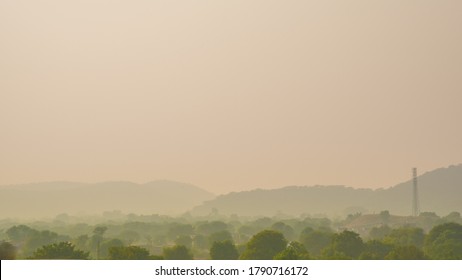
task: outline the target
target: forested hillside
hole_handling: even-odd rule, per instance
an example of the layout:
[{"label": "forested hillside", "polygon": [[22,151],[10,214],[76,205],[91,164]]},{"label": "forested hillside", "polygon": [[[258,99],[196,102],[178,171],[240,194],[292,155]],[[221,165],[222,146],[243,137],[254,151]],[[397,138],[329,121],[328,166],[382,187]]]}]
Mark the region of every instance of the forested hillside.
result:
[{"label": "forested hillside", "polygon": [[[219,196],[213,200],[205,202],[193,210],[191,214],[204,215],[213,211],[217,211],[223,214],[232,214],[252,216],[282,214],[294,215],[307,214],[322,214],[330,216],[342,216],[353,213],[377,213],[383,210],[389,210],[392,214],[407,215],[411,214],[412,196],[412,182],[408,181],[389,188],[376,190],[368,189],[358,189],[342,186],[320,186],[306,187],[294,186],[270,190],[259,189],[250,191],[234,193]],[[444,216],[453,211],[462,211],[462,165],[438,169],[424,174],[418,177],[418,186],[421,211],[435,212]]]},{"label": "forested hillside", "polygon": [[35,218],[52,217],[62,213],[87,215],[88,214],[100,214],[106,211],[120,211],[125,213],[148,214],[161,214],[178,215],[188,210],[206,200],[211,199],[214,195],[193,185],[169,181],[155,181],[143,184],[138,184],[130,182],[108,182],[92,184],[61,182],[42,183],[22,185],[0,186],[0,218]]}]

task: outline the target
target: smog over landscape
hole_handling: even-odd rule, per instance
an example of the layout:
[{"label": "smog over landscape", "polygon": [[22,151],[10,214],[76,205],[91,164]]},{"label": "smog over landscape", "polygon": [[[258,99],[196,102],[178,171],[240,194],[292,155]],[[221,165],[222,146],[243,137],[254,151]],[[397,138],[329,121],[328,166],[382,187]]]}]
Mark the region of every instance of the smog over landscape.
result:
[{"label": "smog over landscape", "polygon": [[[273,0],[237,1],[90,1],[18,1],[0,1],[0,259],[52,258],[48,246],[72,246],[76,259],[125,259],[129,256],[147,259],[462,259],[462,131],[459,126],[462,119],[462,1],[337,1],[277,1]],[[265,256],[257,245],[261,236],[272,238],[280,247]],[[341,251],[341,241],[353,242],[355,251]],[[455,237],[440,244],[442,232],[452,232]]]}]

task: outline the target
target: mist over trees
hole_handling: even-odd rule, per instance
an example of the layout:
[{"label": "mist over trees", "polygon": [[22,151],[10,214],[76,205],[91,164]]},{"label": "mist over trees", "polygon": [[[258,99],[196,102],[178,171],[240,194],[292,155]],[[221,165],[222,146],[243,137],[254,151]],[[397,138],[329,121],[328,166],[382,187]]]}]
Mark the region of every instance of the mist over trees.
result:
[{"label": "mist over trees", "polygon": [[458,212],[452,212],[442,217],[426,212],[417,217],[397,216],[385,210],[379,213],[364,215],[360,213],[349,215],[342,219],[331,220],[324,217],[266,217],[254,218],[233,216],[205,217],[200,218],[129,214],[114,220],[94,217],[86,222],[76,217],[67,216],[67,222],[63,221],[61,215],[52,220],[20,223],[9,220],[0,220],[0,259],[59,259],[170,260],[211,259],[225,260],[246,259],[264,260],[347,259],[380,260],[403,259],[462,259],[462,218]]},{"label": "mist over trees", "polygon": [[[61,210],[66,208],[66,203],[72,200],[69,206],[86,207],[88,198],[102,208],[94,208],[89,204],[89,209],[105,209],[109,205],[120,203],[136,204],[148,214],[126,214],[119,210],[104,211],[100,214],[84,214],[78,215],[61,211],[52,218],[28,219],[16,219],[12,217],[0,219],[0,259],[165,259],[169,260],[208,259],[278,259],[282,260],[313,259],[462,259],[462,220],[460,212],[461,202],[462,164],[429,172],[419,177],[419,192],[424,211],[417,216],[402,215],[402,207],[410,207],[410,181],[389,189],[375,190],[358,190],[342,187],[293,187],[271,190],[259,190],[223,195],[194,208],[191,204],[209,199],[214,196],[192,185],[163,181],[139,185],[125,182],[96,184],[94,189],[73,183],[35,184],[25,186],[20,190],[14,186],[10,188],[0,188],[0,208],[13,204],[15,196],[24,195],[24,200],[14,207],[21,207],[28,204],[42,207],[48,201],[42,201],[39,206],[35,201],[55,193],[50,209],[59,204]],[[182,214],[174,216],[163,215],[151,210],[158,207],[157,203],[175,207],[181,204]],[[329,215],[330,207],[345,208],[344,214]],[[371,204],[377,209],[371,212]],[[312,209],[325,210],[318,213]]]}]

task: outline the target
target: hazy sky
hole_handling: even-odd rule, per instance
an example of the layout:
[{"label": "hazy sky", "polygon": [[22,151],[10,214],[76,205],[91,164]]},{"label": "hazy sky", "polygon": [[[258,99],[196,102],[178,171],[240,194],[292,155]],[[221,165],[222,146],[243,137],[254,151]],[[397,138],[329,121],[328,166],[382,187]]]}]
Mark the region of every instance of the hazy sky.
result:
[{"label": "hazy sky", "polygon": [[421,172],[462,162],[462,1],[393,0],[373,1],[278,1],[264,0],[200,1],[146,0],[124,1],[0,0],[0,184],[61,180],[88,182],[123,180],[142,182],[158,179],[168,179],[192,183],[216,193],[255,188],[270,188],[290,185],[343,184],[355,187],[387,187],[408,179],[414,166]]}]

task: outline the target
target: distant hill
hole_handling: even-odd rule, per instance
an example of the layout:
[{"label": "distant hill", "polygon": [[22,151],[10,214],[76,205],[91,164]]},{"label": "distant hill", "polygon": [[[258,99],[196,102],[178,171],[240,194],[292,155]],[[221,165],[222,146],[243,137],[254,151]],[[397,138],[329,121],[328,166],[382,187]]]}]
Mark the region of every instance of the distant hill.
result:
[{"label": "distant hill", "polygon": [[[248,216],[269,216],[278,214],[299,215],[304,213],[309,214],[324,214],[330,216],[343,216],[350,213],[360,212],[365,213],[377,213],[383,210],[387,210],[396,215],[407,215],[411,214],[412,190],[412,181],[410,180],[390,188],[374,190],[368,189],[357,189],[341,186],[319,186],[305,187],[293,186],[270,190],[264,190],[260,189],[249,191],[233,193],[219,196],[196,207],[190,213],[194,215],[206,215],[217,210],[221,214],[234,214]],[[453,211],[462,212],[462,164],[428,172],[418,177],[418,183],[421,211],[434,212],[440,215],[445,215]]]},{"label": "distant hill", "polygon": [[[190,214],[198,216],[216,213],[228,215],[235,214],[243,216],[271,216],[280,214],[293,215],[308,214],[313,215],[320,214],[332,217],[355,213],[378,213],[383,210],[387,210],[394,215],[407,215],[411,214],[412,190],[412,182],[410,180],[390,188],[374,190],[370,189],[357,189],[341,186],[291,186],[278,189],[266,190],[259,189],[248,191],[231,193],[216,197],[212,194],[193,185],[169,181],[155,181],[144,184],[138,184],[130,182],[107,182],[91,184],[68,182],[55,182],[0,186],[0,218],[52,217],[62,213],[73,214],[100,214],[105,211],[119,210],[124,213],[177,215],[189,210]],[[462,212],[462,164],[428,172],[418,177],[421,212],[435,212],[439,215],[446,215],[453,211]]]},{"label": "distant hill", "polygon": [[7,218],[52,217],[60,213],[77,214],[100,214],[105,211],[119,210],[125,213],[178,215],[188,210],[206,200],[212,199],[214,195],[193,185],[169,181],[154,181],[144,184],[138,184],[130,182],[107,182],[91,184],[68,182],[55,182],[18,185],[0,186],[0,218]]}]

